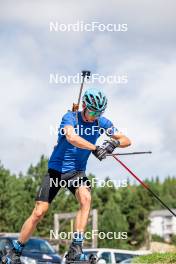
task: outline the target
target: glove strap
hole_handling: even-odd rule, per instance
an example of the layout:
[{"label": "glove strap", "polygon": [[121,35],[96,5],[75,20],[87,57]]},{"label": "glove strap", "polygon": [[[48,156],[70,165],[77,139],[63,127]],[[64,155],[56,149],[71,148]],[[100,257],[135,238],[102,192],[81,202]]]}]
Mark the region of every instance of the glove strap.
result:
[{"label": "glove strap", "polygon": [[119,140],[115,140],[113,139],[112,141],[112,139],[108,142],[111,144],[115,147],[119,147],[120,145],[120,141]]}]

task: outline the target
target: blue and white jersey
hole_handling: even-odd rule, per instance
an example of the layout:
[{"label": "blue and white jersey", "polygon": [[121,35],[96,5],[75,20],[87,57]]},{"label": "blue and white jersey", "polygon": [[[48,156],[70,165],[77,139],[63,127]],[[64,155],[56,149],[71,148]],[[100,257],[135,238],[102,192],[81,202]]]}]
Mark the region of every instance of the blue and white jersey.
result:
[{"label": "blue and white jersey", "polygon": [[74,112],[68,111],[63,117],[59,128],[58,139],[57,145],[55,147],[49,161],[48,166],[50,168],[58,171],[64,173],[71,171],[85,171],[86,169],[87,161],[91,152],[90,150],[84,149],[79,148],[74,146],[67,141],[66,137],[63,132],[63,127],[70,125],[74,127],[77,134],[86,140],[94,144],[95,144],[100,135],[105,131],[110,136],[114,134],[117,129],[115,129],[112,122],[106,118],[102,116],[93,122],[85,122],[82,117],[81,112]]}]

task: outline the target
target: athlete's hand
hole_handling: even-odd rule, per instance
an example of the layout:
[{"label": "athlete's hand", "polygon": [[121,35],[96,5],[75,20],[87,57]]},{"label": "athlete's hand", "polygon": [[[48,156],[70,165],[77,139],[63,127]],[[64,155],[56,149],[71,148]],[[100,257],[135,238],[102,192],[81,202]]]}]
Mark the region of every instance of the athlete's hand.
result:
[{"label": "athlete's hand", "polygon": [[112,140],[105,140],[105,141],[102,146],[102,148],[104,148],[105,149],[107,154],[112,154],[114,150],[118,147],[119,147],[120,143],[118,140],[114,140],[110,139]]},{"label": "athlete's hand", "polygon": [[92,151],[93,155],[101,161],[106,158],[107,151],[103,148],[99,146],[96,146],[96,149]]}]

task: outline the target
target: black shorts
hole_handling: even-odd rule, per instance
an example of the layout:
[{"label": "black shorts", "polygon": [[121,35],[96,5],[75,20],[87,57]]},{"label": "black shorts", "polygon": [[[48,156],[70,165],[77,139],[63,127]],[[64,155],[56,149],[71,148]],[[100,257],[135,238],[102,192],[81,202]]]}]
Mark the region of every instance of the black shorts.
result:
[{"label": "black shorts", "polygon": [[46,174],[40,187],[37,193],[36,199],[34,200],[38,201],[42,201],[51,203],[54,198],[58,192],[62,187],[69,189],[73,194],[74,195],[77,188],[84,185],[85,187],[86,185],[89,190],[91,190],[91,185],[84,171],[78,171],[65,173],[61,173],[55,170],[51,169],[49,169],[47,174]]}]

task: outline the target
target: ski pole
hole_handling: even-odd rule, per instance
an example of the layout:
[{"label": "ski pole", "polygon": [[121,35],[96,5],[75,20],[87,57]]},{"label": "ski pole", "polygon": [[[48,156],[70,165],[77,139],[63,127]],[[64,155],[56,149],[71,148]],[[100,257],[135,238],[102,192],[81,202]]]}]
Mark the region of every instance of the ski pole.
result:
[{"label": "ski pole", "polygon": [[107,156],[121,155],[131,155],[144,154],[152,154],[152,151],[145,151],[141,152],[133,152],[121,153],[107,154]]},{"label": "ski pole", "polygon": [[116,161],[118,161],[132,176],[146,189],[162,204],[165,208],[169,210],[172,215],[176,217],[176,215],[162,200],[149,188],[147,184],[146,184],[136,175],[118,158],[117,157],[116,155],[112,154],[112,155]]},{"label": "ski pole", "polygon": [[79,110],[79,106],[81,98],[82,91],[83,89],[84,81],[86,77],[89,79],[91,72],[89,71],[82,71],[82,76],[81,74],[82,78],[82,81],[79,93],[78,101],[77,104],[73,103],[72,110],[73,112],[77,112]]}]

